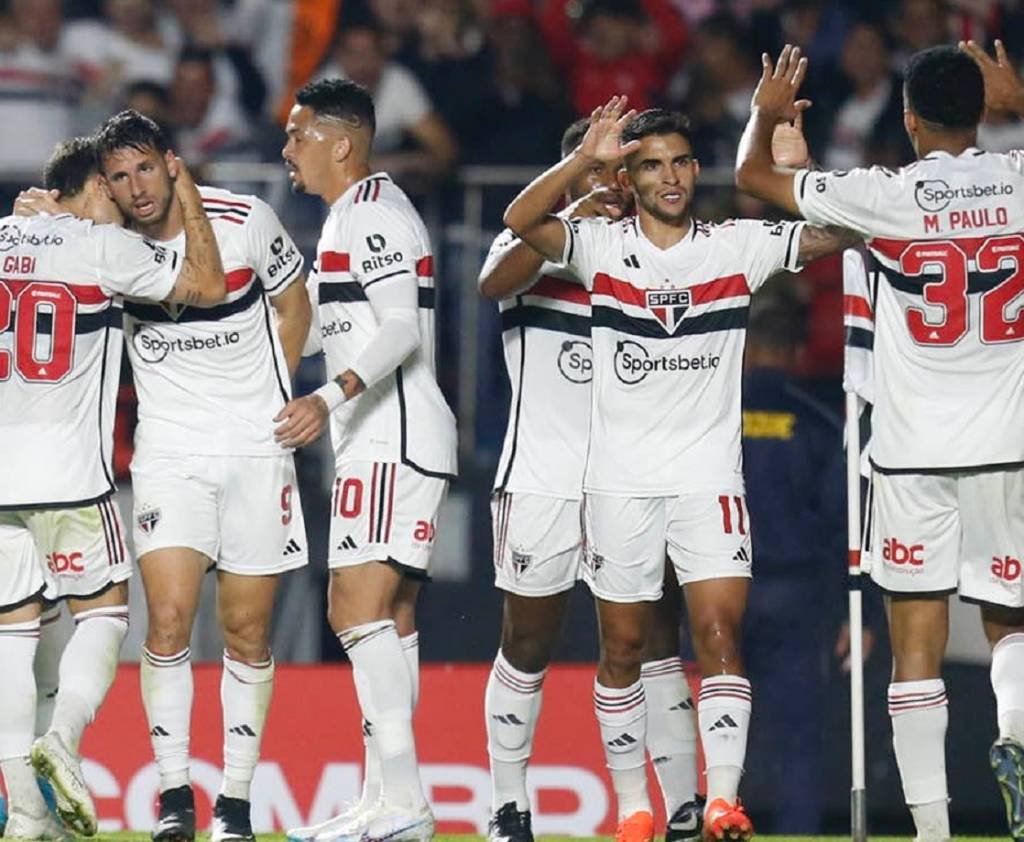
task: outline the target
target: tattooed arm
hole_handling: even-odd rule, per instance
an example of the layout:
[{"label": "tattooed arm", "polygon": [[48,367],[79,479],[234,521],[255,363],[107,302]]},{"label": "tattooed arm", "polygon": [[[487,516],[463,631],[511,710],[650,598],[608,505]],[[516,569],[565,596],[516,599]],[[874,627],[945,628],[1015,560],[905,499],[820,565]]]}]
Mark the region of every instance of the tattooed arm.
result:
[{"label": "tattooed arm", "polygon": [[226,295],[226,285],[220,254],[211,224],[203,208],[202,199],[188,170],[180,159],[175,159],[177,170],[174,183],[176,199],[181,203],[186,242],[184,259],[181,271],[168,298],[169,301],[191,305],[207,306],[222,302]]},{"label": "tattooed arm", "polygon": [[864,238],[856,232],[836,226],[829,226],[821,227],[809,225],[804,225],[800,235],[798,251],[798,263],[802,265],[827,255],[860,244]]}]

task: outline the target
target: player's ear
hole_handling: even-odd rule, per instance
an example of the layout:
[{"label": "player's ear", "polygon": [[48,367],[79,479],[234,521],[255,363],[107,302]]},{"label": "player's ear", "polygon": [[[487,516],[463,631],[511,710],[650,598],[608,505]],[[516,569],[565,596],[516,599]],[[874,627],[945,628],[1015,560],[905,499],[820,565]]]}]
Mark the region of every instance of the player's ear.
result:
[{"label": "player's ear", "polygon": [[630,192],[632,188],[632,181],[629,175],[627,166],[623,165],[616,173],[616,179],[621,189],[625,192]]},{"label": "player's ear", "polygon": [[698,177],[700,173],[700,162],[696,157],[692,158],[693,170],[694,180]]},{"label": "player's ear", "polygon": [[332,155],[334,163],[342,163],[350,156],[353,147],[351,139],[347,135],[343,135],[333,144]]},{"label": "player's ear", "polygon": [[165,154],[165,161],[169,175],[173,179],[177,177],[179,169],[175,154],[169,149]]},{"label": "player's ear", "polygon": [[97,173],[96,176],[98,183],[104,194],[108,199],[113,200],[113,196],[107,178],[101,173]]}]

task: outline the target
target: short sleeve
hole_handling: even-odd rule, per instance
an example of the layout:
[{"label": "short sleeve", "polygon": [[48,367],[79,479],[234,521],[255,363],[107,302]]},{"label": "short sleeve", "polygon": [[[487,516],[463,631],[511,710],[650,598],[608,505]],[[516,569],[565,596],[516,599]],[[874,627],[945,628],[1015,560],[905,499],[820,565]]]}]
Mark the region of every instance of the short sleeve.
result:
[{"label": "short sleeve", "polygon": [[497,236],[490,247],[480,272],[478,278],[482,278],[490,273],[501,259],[506,254],[522,240],[510,229],[506,228]]},{"label": "short sleeve", "polygon": [[280,294],[295,280],[300,277],[304,261],[300,251],[282,225],[275,212],[262,200],[254,199],[246,224],[246,233],[250,259],[257,274],[261,278],[265,290],[271,297]]},{"label": "short sleeve", "polygon": [[772,276],[782,271],[798,271],[800,267],[798,260],[800,235],[805,223],[800,221],[738,220],[727,224],[731,228],[737,250],[745,264],[747,281],[750,290],[754,291]]},{"label": "short sleeve", "polygon": [[587,218],[570,218],[559,217],[566,229],[566,240],[562,257],[562,266],[571,271],[581,282],[586,289],[592,290],[594,285],[594,276],[599,270],[600,256],[608,241],[611,226],[619,223],[603,219]]},{"label": "short sleeve", "polygon": [[351,236],[350,273],[366,289],[381,283],[394,283],[406,277],[416,283],[416,267],[419,245],[415,230],[401,214],[378,203],[367,203],[353,209],[350,230]]},{"label": "short sleeve", "polygon": [[99,225],[92,229],[95,237],[98,285],[111,295],[117,294],[163,302],[171,294],[181,268],[182,260],[174,250],[114,225]]},{"label": "short sleeve", "polygon": [[801,214],[807,221],[821,225],[833,225],[843,227],[868,236],[871,223],[877,221],[879,215],[885,208],[884,184],[894,176],[879,166],[868,169],[861,168],[848,171],[821,171],[801,170],[796,173],[794,180],[794,197]]}]

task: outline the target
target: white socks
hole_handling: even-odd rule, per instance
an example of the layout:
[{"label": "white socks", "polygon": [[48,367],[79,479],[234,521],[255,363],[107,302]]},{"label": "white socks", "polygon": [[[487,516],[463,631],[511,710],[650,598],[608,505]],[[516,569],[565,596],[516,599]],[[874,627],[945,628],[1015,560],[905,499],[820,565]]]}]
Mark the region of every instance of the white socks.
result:
[{"label": "white socks", "polygon": [[665,803],[666,813],[669,819],[682,804],[695,799],[698,785],[697,760],[697,724],[694,706],[681,657],[670,658],[644,663],[641,669],[641,678],[647,702],[647,725],[646,748],[657,776]]},{"label": "white socks", "polygon": [[250,664],[232,659],[225,650],[223,657],[221,688],[224,736],[224,773],[220,793],[228,797],[249,800],[251,783],[259,759],[262,736],[272,694],[275,665],[272,657],[262,662]]},{"label": "white socks", "polygon": [[32,816],[44,815],[46,808],[37,785],[34,773],[27,761],[34,734],[36,691],[33,669],[33,662],[39,637],[40,621],[36,620],[0,625],[0,663],[3,669],[4,687],[0,697],[0,765],[10,803],[7,810],[17,810]]},{"label": "white socks", "polygon": [[34,661],[34,670],[37,693],[35,731],[35,737],[43,736],[49,728],[59,686],[59,668],[66,637],[61,626],[61,607],[57,605],[43,612],[40,618],[40,637]]},{"label": "white socks", "polygon": [[411,718],[412,714],[413,684],[394,621],[386,620],[359,625],[340,632],[338,638],[352,663],[357,696],[380,759],[382,795],[387,804],[412,810],[419,810],[425,803],[418,772]]},{"label": "white socks", "polygon": [[168,656],[156,655],[143,646],[140,674],[142,698],[150,731],[150,737],[160,776],[160,792],[189,784],[189,732],[194,689],[189,648]]},{"label": "white socks", "polygon": [[48,731],[57,733],[68,748],[77,753],[82,734],[86,726],[93,720],[115,677],[122,645],[128,630],[128,607],[123,605],[93,609],[75,614],[75,628],[60,660],[59,671],[59,690]]},{"label": "white socks", "polygon": [[751,713],[751,686],[746,678],[733,675],[720,675],[702,679],[698,704],[699,727],[705,753],[707,782],[707,800],[709,804],[718,797],[732,803],[736,801],[740,779],[742,775]]},{"label": "white socks", "polygon": [[545,672],[525,673],[513,667],[499,649],[494,661],[485,692],[485,715],[492,784],[492,808],[495,812],[508,802],[515,802],[517,811],[530,810],[530,803],[526,788],[526,768],[532,752],[533,738],[542,702],[542,688]]},{"label": "white socks", "polygon": [[888,704],[893,730],[893,743],[906,801],[913,816],[919,841],[949,839],[948,802],[945,763],[945,737],[948,719],[948,707],[944,683],[940,678],[919,681],[895,682],[888,687]]},{"label": "white socks", "polygon": [[618,817],[620,821],[639,811],[653,812],[647,792],[645,757],[647,707],[643,685],[640,680],[625,688],[607,688],[594,679],[594,706],[599,725],[606,761],[618,801]]},{"label": "white socks", "polygon": [[996,701],[999,740],[1010,739],[1024,746],[1024,634],[1017,633],[1008,635],[1000,640],[993,649],[990,676]]}]

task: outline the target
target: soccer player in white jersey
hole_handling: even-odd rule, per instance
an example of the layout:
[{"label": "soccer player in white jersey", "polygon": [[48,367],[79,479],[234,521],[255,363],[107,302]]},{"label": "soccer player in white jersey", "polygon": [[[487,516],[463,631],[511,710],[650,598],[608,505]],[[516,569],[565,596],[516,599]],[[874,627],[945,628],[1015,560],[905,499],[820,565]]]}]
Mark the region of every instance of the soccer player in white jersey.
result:
[{"label": "soccer player in white jersey", "polygon": [[[507,229],[495,239],[479,277],[481,294],[499,300],[506,368],[512,388],[508,425],[495,479],[492,514],[496,584],[504,593],[501,642],[486,690],[485,710],[493,796],[489,835],[491,842],[532,842],[532,820],[525,776],[540,710],[543,681],[583,559],[582,489],[590,411],[592,370],[589,295],[566,268],[551,264]],[[667,842],[700,837],[702,813],[697,795],[696,726],[694,708],[679,652],[680,596],[671,565],[665,566],[670,581],[659,602],[641,675],[648,700],[646,746],[659,780],[668,816]],[[564,215],[621,217],[630,204],[616,177],[621,161],[595,163],[568,187]],[[581,118],[567,129],[560,144],[563,157],[577,148],[590,123]]]},{"label": "soccer player in white jersey", "polygon": [[419,779],[411,720],[418,687],[418,654],[414,612],[419,587],[427,575],[439,509],[456,468],[455,422],[435,379],[433,258],[425,227],[410,201],[385,173],[372,173],[369,164],[375,124],[373,100],[363,87],[349,81],[327,78],[300,89],[286,127],[288,138],[283,154],[295,188],[321,197],[331,206],[317,247],[317,266],[310,285],[317,307],[319,334],[331,379],[311,395],[292,401],[280,414],[279,438],[284,446],[301,446],[315,439],[329,421],[336,465],[330,534],[329,622],[351,661],[368,741],[367,786],[361,805],[319,827],[291,830],[291,838],[422,840],[432,838],[434,822]]},{"label": "soccer player in white jersey", "polygon": [[[4,838],[60,838],[65,832],[50,819],[27,759],[54,784],[59,814],[77,834],[95,834],[96,814],[79,765],[78,743],[112,683],[127,625],[127,580],[131,572],[112,480],[113,420],[121,356],[121,295],[192,304],[211,304],[223,299],[225,284],[218,251],[196,187],[178,160],[172,198],[188,220],[183,257],[120,228],[121,215],[104,190],[90,139],[61,144],[43,176],[47,187],[61,191],[56,216],[8,217],[0,221],[3,279],[0,286],[0,456],[4,479],[0,486],[0,659],[5,675],[0,701],[0,762],[11,810]],[[59,664],[60,689],[48,732],[32,745],[36,700],[33,671],[42,601],[67,600],[77,625]]]},{"label": "soccer player in white jersey", "polygon": [[[224,776],[214,808],[213,840],[251,839],[249,794],[273,686],[274,662],[268,645],[277,575],[307,563],[306,541],[293,457],[275,442],[273,418],[290,399],[290,373],[298,363],[310,319],[300,253],[270,207],[257,198],[201,186],[203,211],[210,219],[224,265],[228,292],[226,302],[213,308],[163,306],[133,302],[125,305],[127,344],[140,404],[133,462],[134,538],[147,599],[149,621],[141,666],[142,696],[160,776],[160,813],[153,839],[192,839],[195,833],[194,802],[189,776],[189,737],[193,692],[189,643],[204,574],[216,565],[218,617],[225,639],[221,692],[224,711]],[[172,166],[166,138],[154,122],[129,110],[109,119],[97,134],[98,157],[109,190],[131,226],[175,253],[181,249],[185,219],[179,204],[172,201]]]},{"label": "soccer player in white jersey", "polygon": [[980,603],[982,624],[992,649],[992,677],[1000,734],[989,756],[1006,801],[1011,836],[1024,839],[1024,593],[1021,576],[1024,539],[1024,324],[1020,298],[1024,282],[1024,153],[992,154],[975,148],[977,127],[985,106],[1024,114],[1024,91],[999,45],[996,62],[970,44],[971,57],[951,46],[933,48],[914,55],[906,70],[904,124],[919,160],[897,171],[876,167],[836,173],[773,168],[769,146],[775,124],[795,118],[794,99],[807,63],[787,46],[773,69],[767,56],[737,163],[737,183],[741,188],[817,223],[845,225],[867,238],[875,326],[874,357],[872,576],[888,593],[894,668],[888,696],[895,752],[906,799],[922,841],[949,838],[944,742],[948,715],[941,665],[948,633],[948,594]]},{"label": "soccer player in white jersey", "polygon": [[[650,629],[651,603],[660,598],[666,549],[685,592],[692,640],[703,677],[697,715],[708,769],[704,835],[748,838],[754,830],[736,796],[744,758],[751,694],[739,653],[739,634],[751,565],[751,549],[741,470],[740,387],[745,320],[751,294],[772,275],[844,246],[850,236],[794,223],[739,220],[713,226],[691,218],[690,204],[698,171],[685,118],[669,111],[623,112],[625,99],[617,97],[591,115],[591,125],[578,150],[532,182],[505,211],[505,223],[548,259],[569,266],[591,292],[594,392],[584,490],[588,583],[599,605],[601,652],[593,697],[609,768],[620,796],[618,840],[652,840],[653,826],[643,764],[646,698],[640,676],[643,646]],[[620,178],[635,200],[637,216],[622,220],[566,220],[548,214],[570,183],[595,162],[621,159],[625,162]]]}]

